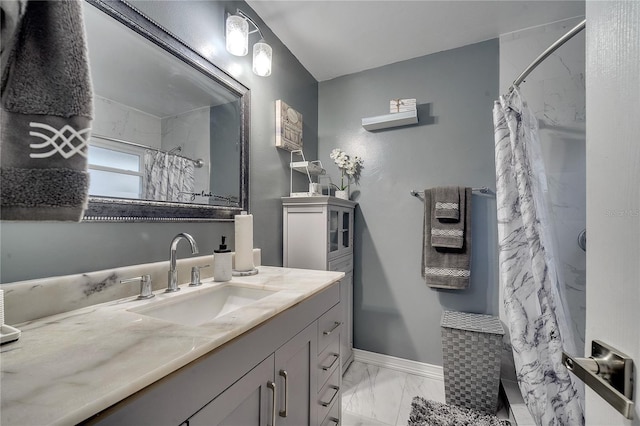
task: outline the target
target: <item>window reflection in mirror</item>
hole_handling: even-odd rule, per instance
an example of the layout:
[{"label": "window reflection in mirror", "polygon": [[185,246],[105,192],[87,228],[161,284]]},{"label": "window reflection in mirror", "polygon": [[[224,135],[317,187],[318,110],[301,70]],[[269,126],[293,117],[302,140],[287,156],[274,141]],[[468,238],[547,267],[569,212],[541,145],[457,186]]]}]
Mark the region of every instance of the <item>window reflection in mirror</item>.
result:
[{"label": "window reflection in mirror", "polygon": [[239,207],[241,183],[241,108],[240,97],[197,70],[143,37],[90,4],[84,6],[91,72],[94,89],[94,118],[89,150],[90,196]]}]

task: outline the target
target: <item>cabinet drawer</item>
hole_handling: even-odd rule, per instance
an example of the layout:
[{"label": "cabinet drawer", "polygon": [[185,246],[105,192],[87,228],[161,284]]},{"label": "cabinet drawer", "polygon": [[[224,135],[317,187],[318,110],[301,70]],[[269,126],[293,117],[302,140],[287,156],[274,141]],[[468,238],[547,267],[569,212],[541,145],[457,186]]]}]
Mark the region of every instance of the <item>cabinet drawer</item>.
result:
[{"label": "cabinet drawer", "polygon": [[333,338],[323,352],[318,357],[318,373],[317,390],[319,392],[333,372],[335,368],[337,368],[341,365],[340,352],[340,334],[332,333]]},{"label": "cabinet drawer", "polygon": [[328,262],[328,270],[330,271],[351,272],[353,269],[353,258],[352,254],[341,258],[332,260]]},{"label": "cabinet drawer", "polygon": [[318,394],[318,424],[323,424],[326,418],[335,406],[341,407],[341,388],[340,390],[341,380],[341,369],[336,369]]},{"label": "cabinet drawer", "polygon": [[321,425],[324,426],[339,426],[341,421],[341,404],[334,403],[324,421]]},{"label": "cabinet drawer", "polygon": [[318,319],[318,354],[322,353],[335,336],[340,334],[342,322],[342,305],[339,303],[324,314]]}]

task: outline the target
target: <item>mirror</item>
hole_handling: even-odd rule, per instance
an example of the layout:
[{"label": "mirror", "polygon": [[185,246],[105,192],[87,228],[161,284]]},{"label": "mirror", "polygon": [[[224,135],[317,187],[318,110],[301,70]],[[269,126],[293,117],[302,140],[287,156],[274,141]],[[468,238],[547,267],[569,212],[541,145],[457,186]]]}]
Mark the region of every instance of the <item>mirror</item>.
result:
[{"label": "mirror", "polygon": [[179,40],[124,1],[88,0],[84,8],[90,66],[94,91],[94,118],[88,152],[88,166],[90,175],[89,204],[84,221],[190,221],[231,220],[240,210],[248,210],[248,126],[250,94],[249,90],[204,59]]}]

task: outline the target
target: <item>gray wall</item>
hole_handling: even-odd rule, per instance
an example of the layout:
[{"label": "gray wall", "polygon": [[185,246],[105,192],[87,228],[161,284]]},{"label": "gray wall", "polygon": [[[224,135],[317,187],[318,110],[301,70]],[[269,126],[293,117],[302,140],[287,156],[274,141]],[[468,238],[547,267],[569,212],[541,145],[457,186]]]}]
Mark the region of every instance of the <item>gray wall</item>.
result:
[{"label": "gray wall", "polygon": [[[455,310],[498,315],[497,240],[495,198],[473,195],[473,245],[471,288],[461,291],[428,289],[420,274],[423,203],[408,192],[443,185],[487,186],[495,189],[495,179],[492,105],[498,94],[498,40],[492,40],[365,71],[320,83],[319,96],[319,157],[335,181],[340,175],[328,155],[332,148],[339,147],[364,159],[364,169],[354,199],[359,202],[355,219],[354,326],[354,344],[356,348],[433,364],[442,365],[439,319],[443,310]],[[389,99],[399,98],[417,98],[420,123],[414,126],[367,133],[361,126],[361,118],[388,113]]]},{"label": "gray wall", "polygon": [[[165,1],[161,2],[135,1],[138,7],[205,57],[231,74],[230,70],[238,69],[232,74],[251,90],[250,210],[254,215],[254,245],[263,249],[262,254],[263,263],[269,265],[282,265],[282,211],[280,197],[288,195],[289,188],[288,153],[275,148],[275,99],[283,99],[304,115],[305,153],[310,159],[315,159],[317,148],[318,83],[258,18],[257,20],[267,41],[273,48],[273,61],[272,76],[265,78],[255,76],[251,71],[251,55],[240,58],[227,54],[224,48],[224,10],[234,12],[238,7],[256,18],[252,10],[243,2]],[[1,222],[0,227],[0,282],[11,282],[19,280],[84,272],[106,268],[168,259],[169,242],[176,233],[185,231],[192,233],[198,242],[202,253],[212,252],[222,234],[233,236],[233,223],[178,224],[174,223],[153,224],[17,223]],[[179,255],[186,257],[188,250],[181,246]],[[253,35],[249,43],[255,43],[257,35]]]}]

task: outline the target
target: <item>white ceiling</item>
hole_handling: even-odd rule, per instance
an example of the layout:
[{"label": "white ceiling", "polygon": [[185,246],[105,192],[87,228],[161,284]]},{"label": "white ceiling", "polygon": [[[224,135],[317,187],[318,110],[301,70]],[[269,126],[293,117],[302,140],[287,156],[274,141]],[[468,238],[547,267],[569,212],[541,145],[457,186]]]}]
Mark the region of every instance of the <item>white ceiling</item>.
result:
[{"label": "white ceiling", "polygon": [[[502,34],[561,20],[584,15],[585,5],[583,0],[568,1],[486,0],[467,1],[457,0],[436,1],[430,0],[415,1],[393,0],[379,1],[361,0],[342,1],[336,0],[246,0],[276,35],[319,82],[396,62],[495,38]],[[531,52],[532,60],[541,52]]]}]

